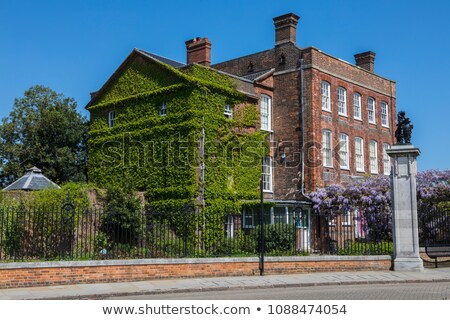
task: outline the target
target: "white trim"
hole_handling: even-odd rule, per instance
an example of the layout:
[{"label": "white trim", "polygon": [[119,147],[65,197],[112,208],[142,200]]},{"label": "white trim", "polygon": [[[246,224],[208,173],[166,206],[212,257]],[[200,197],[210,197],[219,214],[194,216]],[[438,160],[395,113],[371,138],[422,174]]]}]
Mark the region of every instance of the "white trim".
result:
[{"label": "white trim", "polygon": [[[387,102],[383,101],[381,103],[381,123],[383,127],[389,128],[389,115],[388,106]],[[387,116],[386,117],[386,123],[383,123],[383,115]],[[383,113],[383,109],[385,109],[385,114]],[[386,108],[383,108],[384,107]]]},{"label": "white trim", "polygon": [[[322,161],[323,167],[333,168],[333,154],[332,135],[332,131],[327,129],[323,129],[322,132]],[[325,160],[328,159],[325,155],[325,150],[329,150],[329,163]],[[324,139],[326,135],[325,133],[329,134],[329,141],[325,141]],[[329,144],[329,148],[323,148],[328,144]]]},{"label": "white trim", "polygon": [[[372,124],[376,124],[376,102],[374,98],[370,97],[368,97],[367,102],[368,120],[369,123]],[[372,121],[370,116],[371,114],[371,112],[373,112]],[[371,103],[370,105],[369,101],[373,101],[372,105]],[[373,108],[373,110],[370,109],[371,105]]]},{"label": "white trim", "polygon": [[[358,120],[362,120],[362,107],[361,100],[362,102],[361,95],[361,94],[357,92],[354,92],[353,97],[353,107],[354,119]],[[356,116],[355,109],[356,106],[355,101],[355,97],[358,97],[358,100],[359,116]]]},{"label": "white trim", "polygon": [[[370,173],[377,174],[378,174],[379,170],[378,165],[378,145],[377,141],[373,140],[371,140],[369,144],[369,148],[370,166]],[[375,162],[375,166],[373,166],[373,158]],[[374,151],[374,155],[373,157],[373,153],[372,151]]]},{"label": "white trim", "polygon": [[163,102],[160,107],[159,114],[161,116],[167,116],[167,108],[168,110],[167,102]]},{"label": "white trim", "polygon": [[110,128],[114,127],[115,124],[116,112],[115,110],[112,110],[108,112],[108,127]]},{"label": "white trim", "polygon": [[[365,172],[364,155],[364,142],[363,138],[359,137],[355,137],[355,163],[356,171],[359,172]],[[357,149],[358,151],[357,144],[357,140],[361,141],[360,142],[361,160],[361,167],[358,167],[358,156]]]},{"label": "white trim", "polygon": [[[271,117],[272,111],[271,113],[272,103],[272,98],[269,96],[265,94],[261,94],[260,101],[260,114],[261,126],[261,130],[267,131],[271,131],[272,130],[271,121]],[[267,112],[263,113],[263,103],[267,103]],[[263,127],[263,117],[267,117],[267,126]]]},{"label": "white trim", "polygon": [[[347,116],[347,92],[345,88],[343,87],[338,87],[338,114],[342,116]],[[341,95],[340,92],[342,91],[343,93],[343,100],[340,99]],[[343,112],[341,112],[341,111],[341,104],[342,102]]]},{"label": "white trim", "polygon": [[383,143],[383,174],[386,175],[390,175],[391,169],[391,163],[390,158],[386,151],[388,149],[390,149],[390,145],[386,143]]},{"label": "white trim", "polygon": [[[349,139],[348,135],[344,133],[340,133],[339,139],[340,145],[339,153],[340,159],[340,168],[343,169],[349,169],[350,156],[349,155]],[[344,164],[343,166],[342,162],[343,158],[342,157],[342,153],[345,153],[346,156],[344,160],[346,160],[346,165]],[[343,137],[345,141],[343,145]],[[342,148],[345,147],[344,149]]]},{"label": "white trim", "polygon": [[322,80],[321,89],[321,96],[322,106],[322,110],[331,112],[331,105],[330,90],[331,84],[326,81]]},{"label": "white trim", "polygon": [[[273,173],[272,162],[272,158],[268,156],[267,156],[263,158],[262,168],[263,188],[263,192],[273,192]],[[268,172],[264,173],[264,168],[268,168]],[[266,188],[267,184],[269,188]],[[268,177],[268,179],[265,178]]]}]

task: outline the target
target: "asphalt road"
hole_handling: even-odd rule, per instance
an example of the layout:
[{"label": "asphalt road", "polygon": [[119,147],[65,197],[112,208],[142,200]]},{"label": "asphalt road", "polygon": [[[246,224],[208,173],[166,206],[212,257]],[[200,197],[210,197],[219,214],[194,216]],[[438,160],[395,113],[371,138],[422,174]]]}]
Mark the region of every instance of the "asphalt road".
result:
[{"label": "asphalt road", "polygon": [[301,287],[280,288],[248,289],[186,293],[161,294],[130,296],[122,296],[109,298],[106,300],[404,300],[450,300],[450,282],[434,282],[430,283],[385,284],[370,284],[323,286]]}]

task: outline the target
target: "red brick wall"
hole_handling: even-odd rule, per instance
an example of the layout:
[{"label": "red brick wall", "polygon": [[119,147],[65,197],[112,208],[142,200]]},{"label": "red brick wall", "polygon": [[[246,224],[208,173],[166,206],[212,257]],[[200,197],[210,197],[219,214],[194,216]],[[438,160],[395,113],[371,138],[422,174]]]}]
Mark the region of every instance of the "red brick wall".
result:
[{"label": "red brick wall", "polygon": [[[129,264],[129,262],[125,264],[88,266],[73,266],[69,263],[47,268],[43,262],[41,267],[24,267],[10,268],[0,268],[0,289],[11,288],[88,283],[100,283],[121,282],[140,281],[156,279],[203,277],[230,276],[250,276],[259,274],[259,264],[257,260],[251,261],[247,260],[226,262],[222,258],[219,262],[191,263],[184,263],[180,262],[174,263]],[[265,274],[305,273],[323,271],[389,270],[391,266],[391,259],[380,260],[367,258],[363,260],[339,260],[332,258],[326,260],[322,257],[320,261],[293,259],[289,261],[266,261],[265,266]]]}]

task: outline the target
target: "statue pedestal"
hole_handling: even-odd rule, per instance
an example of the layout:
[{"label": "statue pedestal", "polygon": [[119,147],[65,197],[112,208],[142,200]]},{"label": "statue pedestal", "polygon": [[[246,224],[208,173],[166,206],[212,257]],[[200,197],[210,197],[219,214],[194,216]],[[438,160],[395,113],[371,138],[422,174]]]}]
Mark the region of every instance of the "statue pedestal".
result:
[{"label": "statue pedestal", "polygon": [[423,271],[423,262],[420,257],[418,231],[417,205],[416,184],[416,177],[417,171],[416,158],[420,153],[419,149],[410,144],[404,145],[395,145],[387,151],[392,160],[391,183],[393,217],[394,271]]}]

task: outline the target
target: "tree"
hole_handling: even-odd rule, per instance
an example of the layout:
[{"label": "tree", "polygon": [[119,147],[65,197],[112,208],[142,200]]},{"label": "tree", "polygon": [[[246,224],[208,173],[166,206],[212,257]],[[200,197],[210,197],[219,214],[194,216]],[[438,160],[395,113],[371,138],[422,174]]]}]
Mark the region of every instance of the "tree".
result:
[{"label": "tree", "polygon": [[73,98],[69,98],[46,87],[37,85],[32,87],[25,92],[23,97],[15,99],[14,106],[9,116],[3,119],[0,125],[0,184],[4,187],[22,175],[29,166],[36,166],[43,170],[45,175],[57,183],[72,181],[86,181],[87,143],[88,120],[76,111],[76,103]]}]

